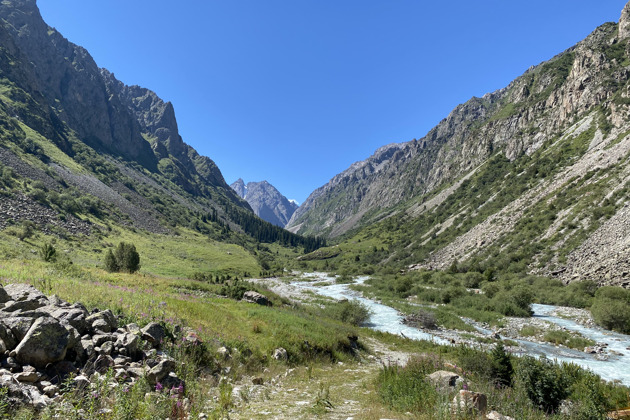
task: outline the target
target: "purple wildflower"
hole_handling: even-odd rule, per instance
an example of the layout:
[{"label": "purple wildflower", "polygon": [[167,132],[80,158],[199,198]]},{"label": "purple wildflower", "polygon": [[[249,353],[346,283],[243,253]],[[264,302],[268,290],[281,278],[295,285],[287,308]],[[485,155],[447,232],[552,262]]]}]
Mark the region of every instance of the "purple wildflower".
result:
[{"label": "purple wildflower", "polygon": [[155,389],[157,391],[161,391],[163,389],[163,385],[159,382],[157,382]]}]

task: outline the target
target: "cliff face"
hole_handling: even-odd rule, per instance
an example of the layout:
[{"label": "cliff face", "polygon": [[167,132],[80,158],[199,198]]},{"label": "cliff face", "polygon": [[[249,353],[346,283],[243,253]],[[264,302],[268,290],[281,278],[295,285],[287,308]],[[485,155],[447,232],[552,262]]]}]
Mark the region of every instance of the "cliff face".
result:
[{"label": "cliff face", "polygon": [[[603,107],[611,123],[619,123],[624,114],[611,100],[628,79],[628,71],[623,62],[627,59],[627,30],[618,30],[618,24],[604,24],[576,46],[531,69],[503,89],[469,101],[457,107],[423,138],[381,149],[365,161],[355,164],[314,192],[294,215],[288,226],[290,230],[302,233],[323,233],[333,237],[375,220],[381,211],[413,198],[431,193],[463,176],[498,152],[513,160],[523,154],[531,155],[559,132],[567,128],[570,124],[598,107]],[[623,13],[620,26],[626,28],[629,12],[627,6]]]},{"label": "cliff face", "polygon": [[230,186],[239,196],[247,201],[257,216],[277,226],[284,227],[287,223],[298,207],[296,204],[290,201],[273,186],[266,181],[258,182],[249,182],[246,186],[242,179],[239,179]]},{"label": "cliff face", "polygon": [[[251,210],[248,204],[237,196],[226,183],[219,169],[211,159],[200,155],[180,137],[173,105],[162,100],[152,91],[136,86],[126,86],[105,69],[100,69],[85,49],[70,42],[43,21],[34,0],[5,0],[0,3],[0,162],[30,179],[37,172],[36,179],[43,182],[50,191],[63,192],[67,185],[98,200],[102,208],[115,208],[116,217],[130,220],[135,226],[158,232],[165,231],[164,224],[185,223],[186,211],[198,214],[212,213],[237,229],[230,213]],[[24,158],[30,154],[39,157],[39,164]]]},{"label": "cliff face", "polygon": [[85,49],[71,43],[43,21],[34,0],[13,0],[0,2],[0,15],[5,21],[3,26],[23,55],[27,58],[32,70],[35,84],[28,87],[42,95],[51,106],[58,118],[74,129],[81,140],[93,146],[140,162],[147,167],[154,167],[157,162],[147,142],[142,138],[139,125],[116,98],[110,98],[98,67],[91,56]]}]

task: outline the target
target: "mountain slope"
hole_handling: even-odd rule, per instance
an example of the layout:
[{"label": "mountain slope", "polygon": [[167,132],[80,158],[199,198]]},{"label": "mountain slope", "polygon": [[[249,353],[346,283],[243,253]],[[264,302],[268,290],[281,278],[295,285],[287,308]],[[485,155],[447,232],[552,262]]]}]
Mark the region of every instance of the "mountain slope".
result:
[{"label": "mountain slope", "polygon": [[460,265],[465,269],[495,269],[551,275],[567,281],[589,278],[599,282],[630,285],[627,205],[630,140],[629,104],[630,68],[630,4],[624,8],[619,24],[604,24],[576,46],[529,70],[505,88],[458,106],[424,138],[379,151],[368,160],[355,165],[312,194],[291,220],[289,228],[298,232],[322,232],[334,237],[355,230],[351,243],[370,238],[389,244],[386,261],[405,269],[409,266],[437,269]]},{"label": "mountain slope", "polygon": [[241,198],[245,199],[252,208],[255,214],[265,220],[277,226],[284,227],[288,222],[298,207],[295,203],[289,200],[283,195],[273,186],[266,181],[258,182],[250,182],[245,185],[244,181],[240,178],[230,186]]},{"label": "mountain slope", "polygon": [[[380,150],[367,160],[354,165],[331,180],[328,185],[317,190],[309,197],[288,225],[290,229],[300,232],[323,232],[336,236],[357,225],[364,214],[405,201],[413,197],[430,193],[472,170],[490,156],[499,151],[512,160],[524,153],[531,154],[561,129],[565,129],[574,118],[583,115],[612,96],[618,88],[618,83],[626,79],[624,67],[617,57],[623,50],[626,41],[607,44],[615,35],[617,25],[605,24],[578,45],[544,63],[532,68],[505,88],[459,105],[422,139],[397,145],[395,150],[386,147],[387,154]],[[332,210],[329,203],[338,201]]]},{"label": "mountain slope", "polygon": [[106,69],[100,69],[86,50],[70,42],[43,21],[34,0],[7,0],[0,3],[0,182],[0,192],[5,197],[0,209],[0,227],[32,220],[41,232],[72,233],[99,233],[112,230],[112,224],[162,234],[177,233],[180,228],[191,229],[216,240],[246,244],[278,241],[285,245],[298,246],[311,242],[262,221],[254,215],[249,205],[228,186],[216,164],[207,157],[201,156],[180,137],[173,105],[162,100],[152,91],[136,86],[127,86]]}]

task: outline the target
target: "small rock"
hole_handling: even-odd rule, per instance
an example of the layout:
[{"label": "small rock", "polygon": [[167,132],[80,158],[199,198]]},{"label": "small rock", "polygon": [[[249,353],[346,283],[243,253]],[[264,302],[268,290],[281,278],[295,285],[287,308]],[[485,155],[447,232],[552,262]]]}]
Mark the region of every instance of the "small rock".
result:
[{"label": "small rock", "polygon": [[50,397],[52,397],[58,393],[59,392],[59,388],[55,385],[47,385],[49,386],[44,387],[42,391],[44,392],[44,394]]},{"label": "small rock", "polygon": [[223,360],[227,360],[230,356],[230,350],[225,347],[219,347],[221,348],[217,349],[216,353],[219,358]]},{"label": "small rock", "polygon": [[38,380],[40,375],[35,371],[36,372],[22,372],[14,374],[13,376],[17,381],[22,382],[34,383]]},{"label": "small rock", "polygon": [[491,411],[486,415],[486,419],[491,420],[514,420],[514,418],[502,414],[496,411]]},{"label": "small rock", "polygon": [[275,360],[286,361],[288,360],[288,354],[285,348],[276,348],[274,351],[272,356]]},{"label": "small rock", "polygon": [[252,379],[253,386],[254,385],[263,385],[264,383],[264,379],[261,377],[256,377]]},{"label": "small rock", "polygon": [[474,413],[485,414],[487,410],[487,398],[485,394],[475,392],[466,390],[460,390],[458,395],[453,400],[452,405],[453,411],[460,413],[465,413],[470,414]]},{"label": "small rock", "polygon": [[89,387],[90,383],[89,379],[84,375],[80,375],[73,378],[73,381],[76,385],[78,389],[85,389]]}]

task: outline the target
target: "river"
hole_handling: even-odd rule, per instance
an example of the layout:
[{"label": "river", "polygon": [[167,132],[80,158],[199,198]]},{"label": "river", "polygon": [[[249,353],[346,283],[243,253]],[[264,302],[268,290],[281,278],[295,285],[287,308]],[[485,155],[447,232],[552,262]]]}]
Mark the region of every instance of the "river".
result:
[{"label": "river", "polygon": [[[630,336],[609,331],[600,328],[581,325],[569,319],[557,317],[552,315],[556,308],[550,305],[532,304],[533,316],[580,334],[599,343],[607,343],[607,360],[602,360],[596,355],[549,344],[543,344],[521,339],[516,340],[519,344],[518,354],[526,354],[538,357],[544,355],[548,358],[566,362],[571,362],[591,370],[607,380],[617,380],[630,387]],[[375,330],[391,333],[418,340],[430,340],[438,344],[450,344],[450,342],[438,336],[404,324],[402,315],[395,309],[364,297],[360,293],[349,288],[350,284],[335,284],[335,278],[323,273],[308,273],[303,276],[310,281],[302,281],[292,282],[293,286],[312,291],[320,295],[339,300],[343,299],[356,300],[366,305],[372,312],[371,318],[366,326]],[[476,327],[480,332],[489,336],[493,335],[494,331]],[[359,277],[353,284],[363,284],[369,277]],[[324,282],[330,284],[320,284]]]}]

